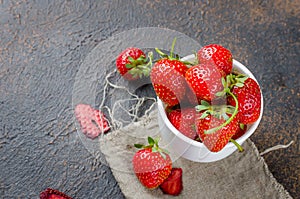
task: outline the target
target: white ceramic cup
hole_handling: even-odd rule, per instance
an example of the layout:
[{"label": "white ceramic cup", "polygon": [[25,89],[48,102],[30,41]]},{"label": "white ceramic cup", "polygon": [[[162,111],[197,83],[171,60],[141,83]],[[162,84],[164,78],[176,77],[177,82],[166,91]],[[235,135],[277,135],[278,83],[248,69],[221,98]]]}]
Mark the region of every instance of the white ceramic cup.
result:
[{"label": "white ceramic cup", "polygon": [[[158,118],[159,128],[163,141],[167,144],[167,148],[174,157],[182,157],[195,162],[212,162],[220,160],[225,158],[233,153],[237,148],[233,143],[229,142],[221,151],[217,152],[212,152],[207,149],[205,145],[201,143],[191,139],[185,136],[176,129],[171,123],[168,119],[165,110],[163,102],[158,98]],[[261,96],[261,110],[260,115],[257,121],[247,126],[247,130],[244,135],[237,139],[236,141],[241,145],[252,135],[258,126],[261,120],[263,112],[263,96]],[[233,68],[241,73],[245,74],[257,81],[253,74],[242,64],[234,59],[233,61]],[[183,58],[182,60],[190,60],[195,59],[195,55],[190,55]],[[247,154],[247,151],[243,152]]]}]

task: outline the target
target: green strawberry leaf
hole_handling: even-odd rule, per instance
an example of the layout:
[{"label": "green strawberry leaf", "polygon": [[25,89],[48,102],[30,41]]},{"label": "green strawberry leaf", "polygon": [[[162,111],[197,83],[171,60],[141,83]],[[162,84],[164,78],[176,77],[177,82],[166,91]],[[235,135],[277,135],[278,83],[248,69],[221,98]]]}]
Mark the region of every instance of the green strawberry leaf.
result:
[{"label": "green strawberry leaf", "polygon": [[134,144],[135,147],[139,149],[144,147],[144,145],[140,144]]},{"label": "green strawberry leaf", "polygon": [[129,63],[125,65],[127,69],[129,69],[133,68],[133,65]]},{"label": "green strawberry leaf", "polygon": [[210,108],[204,105],[198,105],[196,106],[195,107],[197,112],[200,112],[204,110],[208,110]]},{"label": "green strawberry leaf", "polygon": [[238,82],[234,85],[238,87],[243,87],[245,85],[242,83]]},{"label": "green strawberry leaf", "polygon": [[153,138],[149,137],[148,136],[148,141],[149,145],[154,146],[155,142]]},{"label": "green strawberry leaf", "polygon": [[221,97],[225,95],[225,92],[223,91],[219,91],[221,92],[218,92],[215,94],[217,97]]},{"label": "green strawberry leaf", "polygon": [[208,111],[205,111],[200,117],[200,119],[203,119],[210,115]]},{"label": "green strawberry leaf", "polygon": [[131,63],[135,62],[135,59],[133,57],[129,56],[128,57],[128,61]]},{"label": "green strawberry leaf", "polygon": [[206,100],[201,100],[201,105],[204,105],[208,107],[210,106],[209,102],[205,101]]}]

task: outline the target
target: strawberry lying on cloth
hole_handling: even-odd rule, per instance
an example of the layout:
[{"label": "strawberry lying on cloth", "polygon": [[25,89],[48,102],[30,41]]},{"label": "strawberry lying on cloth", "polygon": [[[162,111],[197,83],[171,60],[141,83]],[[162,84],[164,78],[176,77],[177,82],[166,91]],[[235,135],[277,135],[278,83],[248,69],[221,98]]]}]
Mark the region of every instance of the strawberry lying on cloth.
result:
[{"label": "strawberry lying on cloth", "polygon": [[164,194],[175,195],[179,195],[183,189],[182,180],[182,168],[172,168],[172,162],[168,152],[158,146],[158,139],[154,139],[148,136],[148,145],[136,144],[135,143],[135,147],[140,149],[135,154],[132,160],[133,169],[138,179],[142,185],[149,189],[154,189],[160,187]]}]

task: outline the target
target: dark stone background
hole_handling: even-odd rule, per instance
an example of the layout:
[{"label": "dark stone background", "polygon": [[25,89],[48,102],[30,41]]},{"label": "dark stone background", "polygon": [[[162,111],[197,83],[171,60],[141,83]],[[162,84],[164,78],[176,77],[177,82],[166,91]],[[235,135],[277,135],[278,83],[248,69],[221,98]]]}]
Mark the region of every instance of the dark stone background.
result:
[{"label": "dark stone background", "polygon": [[299,37],[300,2],[291,0],[255,1],[158,1],[64,1],[0,0],[0,171],[0,198],[36,198],[41,191],[48,187],[56,188],[76,198],[122,198],[122,194],[108,167],[88,152],[77,137],[72,110],[72,88],[75,76],[82,61],[97,44],[116,33],[139,27],[163,27],[179,31],[198,41],[202,44],[217,43],[224,45],[232,51],[234,58],[247,66],[257,78],[261,85],[265,101],[264,115],[260,126],[251,138],[261,152],[276,144],[287,144],[294,139],[294,144],[286,149],[281,149],[264,155],[265,160],[274,176],[295,198],[299,198],[300,154],[299,114],[300,110],[299,57],[300,44]]}]

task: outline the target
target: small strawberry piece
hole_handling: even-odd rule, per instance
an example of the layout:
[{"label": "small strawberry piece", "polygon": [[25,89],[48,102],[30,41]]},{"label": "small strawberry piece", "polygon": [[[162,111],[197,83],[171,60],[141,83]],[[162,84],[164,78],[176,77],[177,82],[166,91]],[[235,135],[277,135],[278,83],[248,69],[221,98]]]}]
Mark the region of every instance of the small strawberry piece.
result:
[{"label": "small strawberry piece", "polygon": [[[196,121],[199,136],[201,139],[203,143],[210,151],[215,152],[222,150],[232,137],[238,130],[239,126],[238,119],[238,117],[234,117],[230,123],[223,127],[213,132],[208,133],[211,129],[219,127],[223,124],[224,124],[226,120],[222,118],[217,118],[213,115],[209,115],[204,118],[200,118]],[[230,117],[230,115],[227,116]]]},{"label": "small strawberry piece", "polygon": [[[240,122],[244,124],[250,124],[254,122],[258,119],[260,115],[261,105],[261,92],[259,86],[255,80],[249,77],[244,81],[244,82],[242,87],[234,86],[232,90],[232,93],[237,97],[238,103],[238,107]],[[232,97],[228,97],[228,103],[233,106],[237,105],[236,104],[235,101]]]},{"label": "small strawberry piece", "polygon": [[47,189],[40,193],[40,199],[73,199],[70,196],[66,195],[66,194],[54,189],[48,188]]},{"label": "small strawberry piece", "polygon": [[181,132],[182,134],[191,139],[195,140],[197,137],[197,132],[195,126],[195,120],[196,112],[195,108],[185,108],[181,110],[179,109],[173,110],[167,114],[169,120],[175,128]]},{"label": "small strawberry piece", "polygon": [[169,155],[160,148],[158,146],[158,140],[154,140],[149,137],[148,139],[149,145],[145,146],[138,144],[134,145],[138,148],[143,148],[136,152],[132,160],[133,169],[137,177],[141,184],[147,188],[152,189],[156,188],[170,175],[172,167],[172,162]]},{"label": "small strawberry piece", "polygon": [[144,76],[149,76],[150,70],[150,64],[147,59],[145,54],[141,49],[133,47],[129,47],[123,51],[119,54],[116,60],[116,66],[119,72],[125,79],[130,80],[135,80]]},{"label": "small strawberry piece", "polygon": [[172,60],[165,58],[156,62],[152,68],[150,74],[151,81],[153,85],[155,91],[158,97],[166,104],[170,106],[177,105],[184,98],[187,85],[184,75],[188,68],[187,66],[180,61],[176,60]]},{"label": "small strawberry piece", "polygon": [[220,71],[224,77],[231,72],[233,65],[233,60],[231,52],[229,50],[222,46],[217,44],[210,44],[203,47],[199,50],[197,54],[198,62],[201,63],[213,63]]},{"label": "small strawberry piece", "polygon": [[173,168],[170,175],[169,176],[160,186],[160,188],[163,192],[163,193],[171,195],[176,196],[180,194],[183,188],[182,177],[182,169],[180,168]]},{"label": "small strawberry piece", "polygon": [[96,138],[99,134],[107,132],[110,128],[108,124],[107,120],[103,113],[99,110],[93,109],[90,105],[84,104],[78,104],[75,108],[75,115],[80,125],[82,132],[88,137],[92,139]]},{"label": "small strawberry piece", "polygon": [[202,100],[211,101],[216,98],[216,94],[224,89],[223,85],[222,84],[222,76],[218,69],[213,65],[207,64],[199,64],[188,69],[188,70],[185,75],[185,77],[190,87],[198,99],[198,100]]}]

